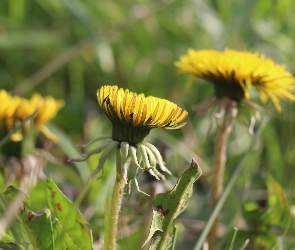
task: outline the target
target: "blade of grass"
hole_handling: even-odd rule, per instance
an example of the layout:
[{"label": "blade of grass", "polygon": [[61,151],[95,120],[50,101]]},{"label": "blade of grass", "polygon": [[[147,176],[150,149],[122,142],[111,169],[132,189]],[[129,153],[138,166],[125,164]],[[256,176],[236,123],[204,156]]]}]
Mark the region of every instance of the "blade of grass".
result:
[{"label": "blade of grass", "polygon": [[175,250],[177,235],[178,231],[178,227],[176,226],[174,226],[173,229],[173,235],[172,246],[172,250]]},{"label": "blade of grass", "polygon": [[158,139],[163,142],[164,142],[168,145],[173,145],[173,150],[186,161],[190,163],[188,159],[194,158],[202,167],[202,169],[203,173],[207,171],[210,171],[210,168],[206,162],[199,156],[195,153],[188,147],[186,145],[175,138],[165,130],[157,130],[159,131],[154,131],[148,136],[153,140],[154,140]]},{"label": "blade of grass", "polygon": [[233,233],[233,235],[232,235],[230,243],[225,250],[232,250],[233,249],[233,245],[237,234],[238,229],[236,227],[232,230],[234,230]]},{"label": "blade of grass", "polygon": [[[47,126],[50,130],[52,132],[56,135],[59,139],[57,143],[58,147],[70,158],[77,158],[81,153],[74,147],[69,138],[63,131],[56,126],[52,124],[48,123]],[[80,175],[83,182],[87,184],[87,182],[92,171],[91,171],[89,166],[86,161],[82,161],[84,162],[73,162],[73,163],[76,167]]]}]

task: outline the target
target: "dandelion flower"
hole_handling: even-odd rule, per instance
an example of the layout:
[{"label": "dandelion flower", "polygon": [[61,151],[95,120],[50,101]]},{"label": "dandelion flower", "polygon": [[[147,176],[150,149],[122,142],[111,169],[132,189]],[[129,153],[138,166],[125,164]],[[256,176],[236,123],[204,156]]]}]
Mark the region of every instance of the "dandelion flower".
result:
[{"label": "dandelion flower", "polygon": [[[99,140],[108,139],[105,143],[94,149],[87,152],[84,157],[76,159],[71,159],[71,161],[84,161],[92,155],[103,151],[97,167],[91,176],[95,176],[100,171],[111,152],[120,147],[123,164],[129,156],[137,166],[136,173],[138,169],[147,170],[157,179],[165,177],[155,168],[157,164],[160,166],[161,170],[170,173],[168,169],[165,167],[164,162],[159,152],[156,147],[149,143],[144,141],[145,137],[149,134],[150,130],[154,128],[179,129],[185,125],[184,120],[188,113],[180,108],[175,104],[167,100],[158,98],[151,96],[145,97],[144,94],[137,94],[132,92],[127,89],[125,90],[116,86],[109,86],[107,85],[100,88],[97,93],[98,103],[112,123],[112,136],[101,136],[85,144],[79,146],[83,147],[87,147],[91,144]],[[122,165],[124,180],[127,182],[127,169]],[[135,182],[138,187],[135,175]],[[143,161],[143,167],[140,166]]]},{"label": "dandelion flower", "polygon": [[37,132],[41,130],[46,136],[48,138],[52,139],[53,141],[57,141],[56,136],[49,131],[45,124],[56,116],[57,112],[64,106],[64,100],[55,100],[52,96],[42,97],[39,93],[35,93],[30,100],[23,98],[19,107],[17,111],[17,117],[21,120],[23,120],[30,115],[35,111],[37,111],[33,118],[34,125]]},{"label": "dandelion flower", "polygon": [[238,102],[245,98],[246,99],[250,99],[249,90],[253,87],[256,89],[260,96],[261,101],[265,103],[270,99],[274,104],[278,111],[281,111],[280,99],[290,101],[295,101],[295,96],[291,93],[294,89],[294,78],[290,73],[286,71],[284,66],[275,64],[272,60],[256,53],[241,52],[227,49],[221,52],[212,50],[202,50],[198,51],[191,49],[189,49],[187,54],[181,57],[175,64],[179,69],[181,73],[190,73],[197,77],[202,78],[213,83],[215,87],[215,94],[217,98],[227,97]]},{"label": "dandelion flower", "polygon": [[2,133],[6,133],[11,131],[12,129],[13,131],[14,121],[14,116],[17,109],[20,103],[20,98],[16,97],[15,98],[11,96],[11,94],[6,91],[2,89],[0,89],[0,103],[1,101],[0,110],[0,130]]},{"label": "dandelion flower", "polygon": [[178,129],[185,125],[184,119],[187,115],[186,111],[181,109],[175,104],[167,100],[158,98],[151,96],[145,97],[144,94],[138,94],[131,92],[127,89],[126,90],[120,89],[116,86],[103,86],[97,93],[99,105],[100,105],[105,113],[111,121],[113,125],[113,139],[119,141],[119,142],[126,141],[131,144],[135,144],[141,142],[149,132],[153,128]]}]

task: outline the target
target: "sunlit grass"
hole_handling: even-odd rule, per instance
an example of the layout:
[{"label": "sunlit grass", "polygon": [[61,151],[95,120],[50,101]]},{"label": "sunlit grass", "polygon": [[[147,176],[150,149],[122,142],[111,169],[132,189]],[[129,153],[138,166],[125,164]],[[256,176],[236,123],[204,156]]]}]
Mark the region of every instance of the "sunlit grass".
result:
[{"label": "sunlit grass", "polygon": [[[27,98],[37,91],[44,96],[50,95],[65,101],[64,107],[48,127],[59,137],[60,141],[54,146],[42,136],[38,138],[36,145],[52,155],[51,162],[45,165],[44,174],[51,176],[58,186],[70,200],[75,201],[91,173],[95,168],[100,155],[95,156],[86,162],[77,164],[66,162],[70,158],[79,157],[81,151],[74,145],[84,143],[101,134],[111,134],[111,125],[97,104],[96,90],[104,85],[117,85],[135,92],[166,98],[178,104],[189,112],[186,127],[175,133],[165,131],[153,132],[146,140],[156,144],[173,176],[167,178],[167,182],[155,182],[145,173],[138,177],[142,191],[160,193],[172,189],[177,179],[184,171],[193,156],[197,160],[204,173],[195,186],[193,197],[188,207],[178,221],[183,224],[189,219],[191,226],[179,230],[176,249],[186,246],[194,247],[210,214],[207,198],[210,189],[216,128],[212,113],[198,114],[196,104],[204,101],[212,89],[201,80],[185,92],[186,75],[178,75],[173,64],[188,48],[221,50],[228,48],[253,52],[257,51],[271,58],[277,63],[286,65],[286,69],[294,75],[294,41],[295,4],[290,0],[278,1],[273,4],[268,1],[198,1],[185,1],[157,2],[149,0],[144,2],[125,1],[121,3],[113,1],[75,1],[75,5],[67,1],[56,1],[46,0],[30,2],[23,0],[0,1],[0,87]],[[242,219],[241,208],[245,201],[265,199],[266,190],[263,178],[268,172],[279,182],[290,199],[291,205],[294,206],[295,180],[293,173],[295,165],[295,105],[284,101],[281,114],[266,106],[265,112],[271,119],[243,167],[244,171],[238,179],[222,209],[223,220],[219,231],[231,234],[234,226],[238,228],[236,247],[240,247],[239,232],[245,225],[237,223]],[[95,245],[101,244],[105,207],[114,176],[113,157],[107,161],[100,179],[94,181],[79,208],[89,223]],[[131,194],[126,194],[120,227],[120,245],[132,249],[132,238],[138,245],[141,239],[138,233],[144,223],[145,215],[152,210],[145,202],[152,203],[133,186]],[[253,135],[248,134],[248,123],[236,123],[229,140],[228,163],[225,170],[225,185],[231,180],[233,168],[249,145]],[[44,180],[40,180],[30,194],[32,201],[32,209],[37,212],[46,209],[46,186]],[[6,181],[9,168],[1,150],[0,173],[0,191],[4,192],[9,184],[17,185],[17,180]],[[291,222],[290,230],[280,238],[280,243],[288,249],[295,246],[293,238],[294,226]],[[259,118],[253,130],[259,125]]]}]

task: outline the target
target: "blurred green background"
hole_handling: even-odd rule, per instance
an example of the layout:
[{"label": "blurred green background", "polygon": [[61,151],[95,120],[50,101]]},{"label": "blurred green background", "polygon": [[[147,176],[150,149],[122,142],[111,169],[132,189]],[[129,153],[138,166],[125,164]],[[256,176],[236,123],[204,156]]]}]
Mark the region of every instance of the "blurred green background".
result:
[{"label": "blurred green background", "polygon": [[[207,197],[209,191],[215,139],[216,120],[211,112],[200,115],[196,113],[196,106],[206,99],[213,91],[212,85],[200,80],[195,80],[190,89],[184,89],[189,75],[179,75],[173,63],[190,48],[223,50],[225,48],[261,53],[271,58],[278,64],[284,64],[294,76],[295,26],[295,3],[290,0],[271,1],[259,0],[212,0],[208,1],[196,0],[135,1],[53,0],[0,0],[0,87],[19,95],[29,98],[35,92],[65,100],[65,106],[58,114],[52,123],[59,130],[60,141],[52,153],[60,160],[60,164],[49,163],[44,170],[47,175],[52,175],[54,179],[70,199],[75,199],[87,175],[96,167],[97,157],[92,157],[86,165],[80,164],[74,165],[67,163],[66,159],[73,153],[79,156],[74,150],[73,145],[90,140],[96,136],[111,133],[110,124],[97,104],[96,91],[103,85],[116,85],[136,92],[168,99],[189,111],[188,124],[180,131],[152,130],[149,140],[154,142],[162,152],[168,167],[176,177],[170,177],[164,187],[160,182],[160,191],[173,187],[177,177],[188,167],[192,157],[196,157],[204,173],[203,177],[198,183],[188,209],[182,216],[181,220],[185,226],[179,244],[194,244],[209,214]],[[245,201],[263,198],[263,174],[269,171],[283,187],[294,205],[295,130],[295,104],[283,103],[283,112],[278,113],[271,104],[263,114],[269,115],[271,119],[259,142],[244,165],[244,171],[223,210],[223,222],[227,230],[244,225],[239,223],[240,208]],[[94,239],[98,240],[103,224],[104,205],[113,176],[113,162],[111,159],[105,169],[104,176],[93,185],[87,197],[81,205],[81,210],[88,220],[94,233]],[[126,194],[123,211],[122,235],[137,235],[136,223],[142,217],[140,212],[145,203],[146,196],[132,191],[132,196]],[[248,125],[237,122],[230,139],[225,182],[229,179],[234,165],[249,145],[251,137],[248,132]],[[32,192],[33,208],[43,210],[44,202],[41,181]],[[292,237],[286,237],[283,244],[292,244]],[[146,181],[143,177],[140,185],[144,190]],[[137,204],[131,196],[139,197]],[[126,247],[131,243],[127,241],[122,243]],[[137,212],[135,218],[129,214]]]}]

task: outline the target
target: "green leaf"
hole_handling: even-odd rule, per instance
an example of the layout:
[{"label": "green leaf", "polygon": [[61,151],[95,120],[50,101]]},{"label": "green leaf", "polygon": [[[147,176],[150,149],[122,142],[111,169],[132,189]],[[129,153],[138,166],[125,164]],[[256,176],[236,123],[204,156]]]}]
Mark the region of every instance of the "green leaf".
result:
[{"label": "green leaf", "polygon": [[265,249],[273,249],[277,244],[277,237],[273,232],[269,230],[265,230],[265,231],[259,233],[259,234],[255,240],[255,245],[254,249],[256,250]]},{"label": "green leaf", "polygon": [[[247,231],[242,231],[244,230],[239,231],[236,237],[235,244],[235,248],[233,249],[246,249],[257,250],[261,250],[276,249],[273,247],[277,245],[277,237],[274,233],[267,229],[260,231],[258,235],[257,234],[257,233],[254,228],[253,230]],[[240,246],[245,246],[243,247]]]},{"label": "green leaf", "polygon": [[178,180],[174,188],[169,192],[165,193],[161,193],[156,196],[153,202],[153,218],[152,223],[148,237],[144,245],[150,240],[152,239],[150,249],[167,249],[172,241],[172,237],[169,235],[169,231],[172,225],[173,221],[180,213],[184,211],[187,206],[192,195],[194,182],[200,177],[202,173],[200,168],[194,158],[190,166],[182,175]]},{"label": "green leaf", "polygon": [[37,247],[37,249],[46,249],[50,250],[65,249],[81,249],[76,246],[63,227],[56,217],[53,215],[49,209],[45,209],[44,211],[40,213],[28,212],[27,216],[23,215],[21,216],[24,223],[30,236],[33,245]]},{"label": "green leaf", "polygon": [[262,220],[263,220],[265,215],[268,210],[267,207],[263,207],[259,205],[256,201],[249,201],[245,203],[242,209],[243,216],[249,226],[253,229],[258,228],[256,227],[261,226]]},{"label": "green leaf", "polygon": [[86,226],[88,223],[80,212],[66,196],[61,192],[53,181],[51,177],[47,179],[48,201],[48,205],[53,214],[56,216],[69,236],[73,241],[78,248],[85,250],[92,249],[92,239],[91,232]]},{"label": "green leaf", "polygon": [[[45,209],[44,211],[39,213],[35,213],[30,209],[29,202],[25,201],[15,208],[11,208],[19,212],[14,223],[11,228],[11,232],[12,232],[15,239],[17,245],[22,249],[30,250],[31,249],[53,250],[60,249],[79,249],[73,242],[65,231],[63,227],[57,219],[51,212],[49,209]],[[1,197],[1,201],[5,201],[1,205],[5,203],[7,209],[10,202],[16,198],[21,194],[25,197],[24,193],[16,188],[10,185]]]},{"label": "green leaf", "polygon": [[273,175],[268,174],[266,177],[266,182],[268,193],[268,206],[270,210],[269,215],[268,213],[267,220],[268,224],[286,229],[289,227],[291,220],[290,208],[290,204],[286,195],[282,187],[272,176]]},{"label": "green leaf", "polygon": [[[4,243],[9,243],[5,240],[8,240],[7,235],[8,233],[11,237],[12,235],[13,240],[17,246],[24,250],[27,249],[24,247],[30,245],[30,240],[23,223],[18,222],[22,222],[20,217],[17,214],[16,218],[17,220],[12,221],[10,225],[9,226],[10,230],[5,232],[7,233],[2,237],[1,241]],[[9,186],[4,193],[0,194],[0,213],[2,218],[6,218],[4,222],[9,223],[9,219],[6,217],[10,217],[11,215],[12,214],[8,215],[8,213],[10,213],[12,209],[15,209],[17,212],[19,207],[13,208],[10,206],[12,202],[17,195],[19,191],[14,187],[13,186]],[[5,229],[7,225],[1,225]],[[24,198],[25,197],[25,193],[22,193]],[[3,228],[0,229],[3,230]]]},{"label": "green leaf", "polygon": [[256,249],[272,249],[276,244],[277,246],[278,235],[282,235],[289,227],[291,221],[290,206],[289,202],[285,193],[281,185],[269,174],[267,174],[265,180],[268,193],[267,199],[266,203],[264,207],[253,201],[247,202],[243,208],[243,216],[247,222],[251,227],[250,231],[251,239],[250,243],[255,245]]},{"label": "green leaf", "polygon": [[264,207],[254,201],[250,201],[245,204],[243,208],[243,215],[246,220],[251,227],[255,228],[260,225],[274,226],[279,227],[286,229],[288,228],[291,221],[290,206],[288,199],[281,185],[269,174],[267,174],[265,182],[266,182],[267,189],[268,193],[267,202]]}]

